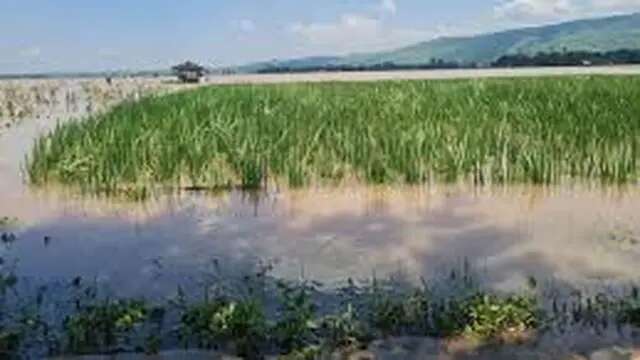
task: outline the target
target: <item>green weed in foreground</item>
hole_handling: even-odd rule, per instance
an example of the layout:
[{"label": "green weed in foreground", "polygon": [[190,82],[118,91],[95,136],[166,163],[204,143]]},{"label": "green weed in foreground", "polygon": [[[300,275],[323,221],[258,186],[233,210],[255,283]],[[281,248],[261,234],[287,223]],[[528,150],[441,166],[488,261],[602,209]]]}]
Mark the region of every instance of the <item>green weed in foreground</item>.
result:
[{"label": "green weed in foreground", "polygon": [[238,355],[249,356],[259,352],[259,347],[263,345],[267,337],[267,324],[264,311],[260,304],[253,300],[234,302],[223,301],[219,300],[193,305],[183,313],[181,321],[180,335],[184,343],[189,345],[190,340],[196,340],[198,346],[211,349],[218,343],[232,347]]},{"label": "green weed in foreground", "polygon": [[539,309],[535,299],[525,296],[513,296],[502,298],[496,296],[484,294],[480,294],[475,296],[468,300],[464,307],[464,314],[467,319],[465,326],[464,333],[468,335],[478,337],[482,339],[492,339],[508,333],[520,334],[533,329],[537,329],[541,321],[540,309]]},{"label": "green weed in foreground", "polygon": [[148,319],[150,308],[145,302],[136,300],[117,300],[115,301],[104,301],[100,303],[82,307],[77,313],[65,319],[65,328],[68,342],[67,347],[70,353],[78,354],[107,353],[122,350],[121,346],[126,343],[136,328],[141,326]]},{"label": "green weed in foreground", "polygon": [[52,134],[37,141],[28,161],[29,180],[36,184],[55,182],[80,186],[91,191],[110,192],[114,190],[146,194],[146,188],[192,186],[209,188],[234,186],[257,187],[274,180],[297,186],[318,182],[336,182],[353,178],[368,183],[408,183],[464,181],[475,183],[554,183],[569,179],[580,179],[610,182],[636,182],[639,176],[638,152],[640,139],[640,77],[565,77],[561,78],[302,84],[210,87],[120,104],[110,112],[60,126]]}]

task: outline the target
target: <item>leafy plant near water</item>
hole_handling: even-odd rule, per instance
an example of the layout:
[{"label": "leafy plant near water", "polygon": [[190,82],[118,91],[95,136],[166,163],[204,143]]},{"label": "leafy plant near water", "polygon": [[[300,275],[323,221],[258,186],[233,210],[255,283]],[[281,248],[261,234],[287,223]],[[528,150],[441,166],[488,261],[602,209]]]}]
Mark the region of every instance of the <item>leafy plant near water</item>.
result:
[{"label": "leafy plant near water", "polygon": [[147,193],[140,188],[195,186],[209,188],[233,186],[258,187],[270,180],[281,181],[296,186],[317,182],[337,182],[353,178],[370,183],[416,183],[436,181],[469,181],[475,183],[556,183],[570,178],[614,182],[633,182],[639,179],[638,151],[639,147],[640,76],[520,79],[303,84],[210,87],[122,104],[107,113],[63,125],[37,142],[29,159],[28,170],[31,182],[38,184],[54,182],[79,186],[90,191]]},{"label": "leafy plant near water", "polygon": [[[205,301],[190,301],[181,290],[180,301],[175,303],[153,303],[125,298],[113,300],[99,297],[97,287],[75,278],[64,297],[72,304],[57,334],[57,321],[52,322],[40,313],[47,306],[36,306],[27,311],[10,311],[0,307],[0,356],[20,354],[24,346],[33,346],[33,339],[39,336],[52,339],[39,343],[48,346],[47,355],[129,352],[154,352],[176,346],[179,339],[187,347],[214,349],[250,358],[279,354],[285,359],[306,359],[325,358],[366,348],[371,341],[396,336],[426,336],[444,339],[462,337],[477,339],[482,343],[500,343],[509,339],[528,339],[527,335],[547,331],[551,323],[579,325],[580,332],[586,326],[598,330],[601,325],[609,321],[640,327],[640,295],[637,289],[617,296],[600,293],[594,296],[574,293],[557,305],[559,299],[551,298],[553,311],[543,313],[537,286],[532,286],[525,292],[510,295],[500,294],[470,286],[469,271],[454,274],[466,289],[441,292],[436,283],[423,283],[421,287],[376,279],[357,285],[351,282],[345,290],[323,290],[320,285],[310,282],[285,282],[266,276],[264,288],[273,290],[280,295],[273,304],[253,291],[239,295],[236,291],[212,293]],[[11,269],[5,269],[7,285],[0,295],[15,294],[16,277],[10,277]],[[178,333],[163,330],[162,325],[153,325],[156,320],[166,318],[171,318],[170,329],[177,325]],[[451,275],[446,278],[446,285],[456,288]],[[27,303],[28,298],[15,298],[20,303]],[[16,315],[9,319],[2,317],[10,313]],[[37,296],[36,301],[41,305],[42,297]],[[232,289],[222,285],[219,289]]]},{"label": "leafy plant near water", "polygon": [[219,344],[228,344],[235,348],[235,352],[241,356],[250,356],[260,353],[260,348],[267,337],[267,325],[264,311],[261,305],[254,300],[241,301],[237,302],[220,300],[196,305],[188,309],[181,318],[181,337],[188,343],[188,339],[195,339],[201,347],[212,348]]},{"label": "leafy plant near water", "polygon": [[416,290],[411,294],[394,295],[376,288],[375,281],[369,302],[371,326],[383,336],[403,335],[409,333],[413,333],[426,334],[429,327],[428,321],[430,304],[427,294],[422,290]]},{"label": "leafy plant near water", "polygon": [[464,334],[485,339],[492,339],[508,333],[513,333],[518,334],[537,329],[541,322],[540,310],[534,298],[526,296],[510,296],[505,298],[501,298],[494,295],[484,294],[478,294],[465,302],[463,312],[466,319]]},{"label": "leafy plant near water", "polygon": [[331,349],[337,349],[342,348],[357,347],[360,343],[365,341],[368,336],[366,328],[364,324],[358,317],[352,305],[348,304],[346,310],[340,313],[323,317],[319,321],[319,330],[320,336],[323,340],[322,348]]},{"label": "leafy plant near water", "polygon": [[318,327],[316,313],[316,307],[311,297],[311,293],[315,288],[307,283],[291,285],[284,282],[279,282],[278,286],[280,291],[281,302],[278,319],[274,329],[278,343],[283,350],[287,352],[300,348],[309,343],[315,340],[315,331]]},{"label": "leafy plant near water", "polygon": [[144,301],[134,300],[106,300],[95,304],[84,306],[76,313],[68,317],[65,321],[65,327],[68,344],[67,345],[69,352],[76,354],[101,353],[108,353],[123,350],[122,346],[128,343],[132,333],[148,319],[151,309]]}]

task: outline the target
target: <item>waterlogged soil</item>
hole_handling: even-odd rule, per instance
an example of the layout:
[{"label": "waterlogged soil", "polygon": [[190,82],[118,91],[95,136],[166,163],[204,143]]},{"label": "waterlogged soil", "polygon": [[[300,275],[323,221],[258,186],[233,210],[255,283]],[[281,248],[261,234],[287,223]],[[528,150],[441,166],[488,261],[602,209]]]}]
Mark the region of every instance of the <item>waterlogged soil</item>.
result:
[{"label": "waterlogged soil", "polygon": [[[455,264],[469,263],[485,286],[501,290],[521,289],[534,278],[548,288],[590,291],[621,288],[637,281],[640,258],[640,191],[633,187],[609,187],[573,184],[550,187],[519,186],[475,188],[464,185],[405,187],[370,187],[350,185],[293,190],[274,187],[258,194],[238,191],[219,193],[186,192],[164,196],[141,203],[85,197],[66,189],[35,189],[28,187],[21,167],[35,138],[51,130],[59,120],[95,111],[82,106],[28,118],[0,134],[0,216],[19,219],[5,230],[16,234],[16,239],[0,246],[0,257],[14,260],[20,276],[37,283],[64,281],[78,276],[94,279],[123,296],[165,297],[188,279],[197,279],[213,269],[221,276],[251,272],[258,263],[271,262],[273,276],[288,279],[311,279],[334,285],[346,279],[395,276],[417,281],[421,278],[447,278]],[[568,358],[590,358],[593,352],[619,345],[631,350],[636,334],[623,339],[619,333],[605,336],[583,333],[564,340],[553,336],[528,347],[504,348],[487,353],[467,350],[477,358],[559,358],[554,350],[564,347]],[[397,340],[388,340],[360,355],[376,358],[430,358],[414,352],[425,344],[407,345],[402,356],[394,350]],[[466,357],[444,352],[427,348],[433,359],[462,359]]]}]

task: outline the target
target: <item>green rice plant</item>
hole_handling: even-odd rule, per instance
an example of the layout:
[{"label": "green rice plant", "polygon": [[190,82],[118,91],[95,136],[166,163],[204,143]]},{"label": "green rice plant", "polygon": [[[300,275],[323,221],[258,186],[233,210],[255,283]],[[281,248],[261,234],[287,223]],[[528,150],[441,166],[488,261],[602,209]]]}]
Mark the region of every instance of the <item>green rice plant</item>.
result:
[{"label": "green rice plant", "polygon": [[33,184],[61,183],[78,186],[92,192],[115,193],[129,189],[168,187],[224,188],[233,186],[260,187],[270,182],[280,182],[295,186],[354,179],[367,183],[411,183],[463,181],[478,184],[505,183],[535,183],[546,184],[577,180],[623,183],[636,182],[639,176],[640,122],[640,76],[614,77],[583,76],[568,78],[494,79],[434,81],[393,81],[366,83],[342,83],[216,86],[159,96],[146,97],[137,102],[125,102],[104,113],[61,125],[51,134],[37,141],[28,159],[28,175]]}]

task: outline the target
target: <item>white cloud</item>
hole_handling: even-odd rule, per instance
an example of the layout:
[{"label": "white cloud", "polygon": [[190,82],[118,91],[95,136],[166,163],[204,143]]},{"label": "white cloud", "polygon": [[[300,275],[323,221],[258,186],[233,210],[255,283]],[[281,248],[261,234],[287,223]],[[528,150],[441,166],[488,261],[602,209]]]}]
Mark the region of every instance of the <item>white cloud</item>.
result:
[{"label": "white cloud", "polygon": [[341,54],[387,50],[430,39],[437,32],[396,26],[391,23],[391,17],[395,16],[398,10],[397,0],[379,0],[376,7],[370,8],[368,12],[343,14],[334,21],[328,22],[295,23],[289,27],[289,32],[298,39],[298,48],[308,53],[324,53]]},{"label": "white cloud", "polygon": [[628,12],[640,10],[640,0],[504,0],[494,7],[494,12],[497,17],[501,19],[507,19],[520,21],[537,20],[559,20],[589,16],[606,15],[617,12]]},{"label": "white cloud", "polygon": [[300,40],[303,47],[320,52],[338,53],[342,54],[365,51],[375,51],[395,48],[425,40],[431,37],[432,33],[414,29],[392,27],[380,19],[360,14],[343,14],[336,22],[324,23],[294,24],[289,28],[290,32]]}]

